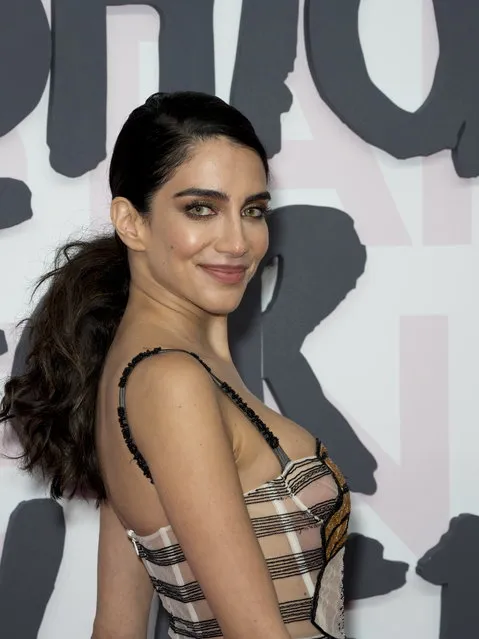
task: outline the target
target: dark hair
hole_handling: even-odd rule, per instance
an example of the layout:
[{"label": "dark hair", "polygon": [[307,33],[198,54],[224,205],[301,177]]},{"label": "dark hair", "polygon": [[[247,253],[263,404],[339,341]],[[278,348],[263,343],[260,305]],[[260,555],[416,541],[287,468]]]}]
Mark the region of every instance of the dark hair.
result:
[{"label": "dark hair", "polygon": [[[39,470],[45,479],[51,481],[51,496],[56,498],[78,494],[104,500],[106,496],[95,447],[94,427],[97,389],[104,361],[128,301],[130,278],[127,249],[116,234],[87,241],[70,242],[58,250],[53,269],[41,278],[38,285],[49,284],[47,291],[27,323],[29,346],[23,373],[12,377],[6,382],[0,408],[0,422],[8,420],[22,447],[23,469],[30,471]],[[109,178],[112,197],[120,196],[128,199],[141,215],[148,216],[152,197],[172,176],[174,172],[188,157],[196,143],[215,137],[225,137],[258,153],[268,177],[268,163],[266,153],[249,120],[234,108],[215,96],[191,92],[157,93],[130,114],[117,139],[111,159]]]}]

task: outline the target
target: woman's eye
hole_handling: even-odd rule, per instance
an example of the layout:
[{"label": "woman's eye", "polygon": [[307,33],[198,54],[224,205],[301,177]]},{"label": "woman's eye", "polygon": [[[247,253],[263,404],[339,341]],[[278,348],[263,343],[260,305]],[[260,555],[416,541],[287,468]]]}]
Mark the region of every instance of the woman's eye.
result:
[{"label": "woman's eye", "polygon": [[210,207],[206,205],[199,204],[195,204],[187,207],[187,213],[194,216],[200,217],[204,217],[212,215],[213,213]]},{"label": "woman's eye", "polygon": [[265,217],[266,213],[265,209],[261,207],[252,207],[250,208],[245,210],[245,213],[247,217],[260,218]]},{"label": "woman's eye", "polygon": [[194,209],[193,209],[196,214],[200,215],[209,214],[209,212],[210,212],[208,208],[204,206],[195,206]]}]

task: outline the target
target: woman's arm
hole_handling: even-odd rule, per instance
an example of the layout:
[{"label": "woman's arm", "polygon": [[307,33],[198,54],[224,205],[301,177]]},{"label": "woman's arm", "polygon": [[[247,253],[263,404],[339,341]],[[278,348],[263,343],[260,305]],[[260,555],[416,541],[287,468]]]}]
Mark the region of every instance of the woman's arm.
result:
[{"label": "woman's arm", "polygon": [[132,547],[124,528],[109,505],[103,503],[100,508],[100,529],[98,553],[97,602],[92,639],[146,639],[150,606],[152,598],[152,586],[144,567]]},{"label": "woman's arm", "polygon": [[148,463],[163,508],[187,559],[223,632],[225,639],[291,639],[280,614],[276,593],[246,507],[228,433],[222,418],[216,389],[209,375],[197,361],[182,353],[166,353],[143,362],[131,375],[126,389],[126,405],[133,438]]}]

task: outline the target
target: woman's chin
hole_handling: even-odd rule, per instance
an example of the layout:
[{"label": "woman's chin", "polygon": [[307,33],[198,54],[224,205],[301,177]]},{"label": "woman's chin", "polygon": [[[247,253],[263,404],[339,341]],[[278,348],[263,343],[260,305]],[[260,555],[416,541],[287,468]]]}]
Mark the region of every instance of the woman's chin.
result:
[{"label": "woman's chin", "polygon": [[242,300],[244,291],[243,291],[241,295],[222,296],[222,299],[204,299],[200,305],[203,310],[208,313],[214,315],[228,315],[237,309]]}]

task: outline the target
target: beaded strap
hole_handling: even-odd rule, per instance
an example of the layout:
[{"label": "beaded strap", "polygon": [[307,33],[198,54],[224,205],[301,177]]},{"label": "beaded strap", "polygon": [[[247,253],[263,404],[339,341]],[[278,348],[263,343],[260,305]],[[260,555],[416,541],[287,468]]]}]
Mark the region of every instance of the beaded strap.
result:
[{"label": "beaded strap", "polygon": [[131,373],[137,364],[145,359],[163,352],[184,352],[195,358],[207,371],[219,387],[238,407],[258,430],[277,455],[283,465],[290,460],[279,444],[279,440],[271,431],[264,422],[231,386],[216,376],[208,365],[195,353],[182,349],[165,349],[159,347],[143,351],[134,357],[126,366],[119,380],[119,404],[117,412],[123,438],[135,461],[147,478],[153,483],[153,479],[147,464],[144,458],[138,449],[132,437],[130,428],[127,421],[125,403],[126,383]]}]

